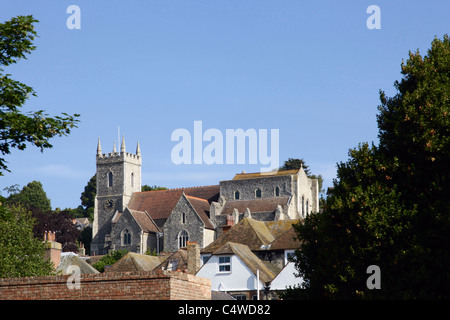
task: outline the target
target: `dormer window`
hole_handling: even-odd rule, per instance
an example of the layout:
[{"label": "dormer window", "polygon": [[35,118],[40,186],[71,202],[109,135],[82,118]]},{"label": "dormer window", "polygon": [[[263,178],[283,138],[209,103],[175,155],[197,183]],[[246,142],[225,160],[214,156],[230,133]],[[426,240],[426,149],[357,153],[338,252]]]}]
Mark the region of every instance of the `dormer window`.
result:
[{"label": "dormer window", "polygon": [[234,194],[234,198],[235,200],[239,200],[240,198],[240,192],[239,191],[235,191]]},{"label": "dormer window", "polygon": [[257,188],[255,191],[255,198],[261,198],[261,195],[262,193],[260,188]]}]

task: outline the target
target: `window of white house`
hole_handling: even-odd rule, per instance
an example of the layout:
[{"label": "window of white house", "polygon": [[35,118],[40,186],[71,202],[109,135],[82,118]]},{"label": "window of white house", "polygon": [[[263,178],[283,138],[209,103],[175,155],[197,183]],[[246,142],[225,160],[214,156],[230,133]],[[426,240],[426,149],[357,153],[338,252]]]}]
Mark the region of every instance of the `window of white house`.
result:
[{"label": "window of white house", "polygon": [[178,238],[178,248],[181,248],[186,247],[187,242],[189,239],[189,238],[188,234],[186,230],[183,230],[179,233]]},{"label": "window of white house", "polygon": [[289,259],[291,258],[295,258],[295,250],[285,250],[285,266],[289,261],[290,263]]},{"label": "window of white house", "polygon": [[257,198],[261,198],[261,193],[262,193],[260,188],[257,188],[255,191],[255,197]]},{"label": "window of white house", "polygon": [[230,272],[231,272],[231,257],[229,256],[220,256],[219,259],[219,272],[225,273]]}]

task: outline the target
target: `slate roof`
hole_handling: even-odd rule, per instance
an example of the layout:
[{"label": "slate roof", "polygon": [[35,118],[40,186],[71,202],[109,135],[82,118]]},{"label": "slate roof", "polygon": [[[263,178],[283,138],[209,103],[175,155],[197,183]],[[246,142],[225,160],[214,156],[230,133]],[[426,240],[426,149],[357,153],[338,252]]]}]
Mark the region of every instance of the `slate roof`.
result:
[{"label": "slate roof", "polygon": [[120,259],[109,268],[104,271],[107,272],[121,272],[144,271],[151,271],[155,269],[163,260],[167,258],[167,256],[152,256],[130,252],[129,252]]},{"label": "slate roof", "polygon": [[185,195],[207,200],[210,203],[218,200],[220,188],[217,184],[213,186],[205,186],[188,188],[184,188],[138,192],[133,193],[132,197],[128,205],[130,209],[143,212],[147,211],[150,216],[155,220],[163,219],[167,219],[170,215],[173,209],[182,195],[184,190]]},{"label": "slate roof", "polygon": [[276,239],[270,244],[270,250],[278,250],[295,249],[299,247],[301,243],[297,238],[297,235],[294,228],[291,228],[285,232]]},{"label": "slate roof", "polygon": [[236,174],[234,178],[232,180],[254,179],[257,178],[264,178],[276,176],[291,175],[296,175],[301,170],[299,169],[294,169],[292,170],[282,170],[270,172],[266,172],[248,173],[244,173]]},{"label": "slate roof", "polygon": [[268,212],[274,212],[277,208],[278,204],[283,207],[287,205],[290,197],[272,197],[270,198],[265,198],[246,200],[239,200],[227,201],[221,214],[232,214],[235,208],[237,209],[239,213],[244,213],[247,207],[251,213]]}]

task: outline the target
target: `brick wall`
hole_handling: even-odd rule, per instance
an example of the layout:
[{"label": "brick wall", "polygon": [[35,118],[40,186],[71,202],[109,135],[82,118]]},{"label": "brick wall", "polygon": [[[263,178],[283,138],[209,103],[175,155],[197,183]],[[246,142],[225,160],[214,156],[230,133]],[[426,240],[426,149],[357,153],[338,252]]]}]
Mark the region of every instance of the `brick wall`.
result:
[{"label": "brick wall", "polygon": [[131,273],[127,272],[121,273],[104,273],[92,275],[80,275],[80,289],[68,289],[67,281],[73,285],[76,283],[67,276],[50,276],[40,277],[6,278],[0,279],[0,299],[21,300],[25,299],[54,300],[72,300],[77,299],[92,300],[115,299],[129,299],[136,300],[140,299],[159,300],[207,300],[211,298],[211,283],[209,279],[201,278],[187,273],[165,271],[149,272],[140,271]]}]

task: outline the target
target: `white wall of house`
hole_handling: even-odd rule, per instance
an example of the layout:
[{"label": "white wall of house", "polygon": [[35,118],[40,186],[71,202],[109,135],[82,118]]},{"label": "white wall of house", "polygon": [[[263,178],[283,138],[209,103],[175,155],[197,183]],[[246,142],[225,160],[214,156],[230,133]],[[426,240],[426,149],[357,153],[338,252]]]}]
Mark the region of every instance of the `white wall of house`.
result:
[{"label": "white wall of house", "polygon": [[[220,291],[236,291],[257,290],[257,281],[256,276],[251,271],[240,259],[237,255],[227,255],[230,256],[231,267],[229,272],[219,272],[219,255],[213,255],[201,268],[196,275],[202,277],[211,279],[211,290]],[[260,289],[264,288],[260,280]]]},{"label": "white wall of house", "polygon": [[295,264],[291,262],[289,262],[283,269],[275,278],[271,283],[270,288],[270,290],[284,290],[289,286],[297,286],[302,284],[304,280],[300,277],[295,277],[295,275],[294,275],[297,271],[295,268]]}]

